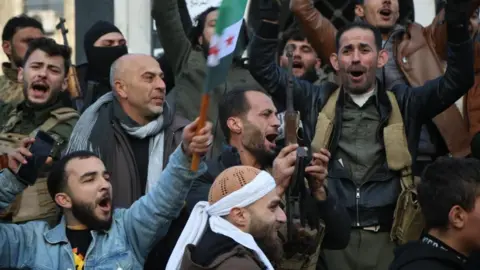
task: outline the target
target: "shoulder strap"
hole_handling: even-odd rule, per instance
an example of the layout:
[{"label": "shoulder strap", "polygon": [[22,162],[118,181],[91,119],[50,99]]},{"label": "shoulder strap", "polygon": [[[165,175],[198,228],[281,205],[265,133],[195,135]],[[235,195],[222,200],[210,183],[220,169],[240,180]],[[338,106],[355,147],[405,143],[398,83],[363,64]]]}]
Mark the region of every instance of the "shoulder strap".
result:
[{"label": "shoulder strap", "polygon": [[51,115],[39,128],[39,130],[46,132],[53,128],[54,127],[59,124],[67,121],[74,118],[79,118],[79,113],[75,110],[71,108],[65,107],[63,107],[58,109],[54,110],[50,113]]},{"label": "shoulder strap", "polygon": [[386,91],[388,97],[392,108],[387,127],[384,128],[384,140],[387,159],[387,163],[390,169],[395,170],[400,170],[401,174],[401,185],[403,191],[414,187],[414,183],[411,169],[412,159],[408,149],[408,144],[405,132],[405,126],[404,128],[403,118],[394,93],[390,91]]},{"label": "shoulder strap", "polygon": [[313,152],[319,152],[323,148],[328,148],[333,131],[333,127],[335,119],[335,115],[336,105],[340,91],[340,88],[337,88],[329,97],[326,103],[318,115],[316,124],[314,137],[311,144]]},{"label": "shoulder strap", "polygon": [[329,119],[333,121],[335,118],[335,114],[336,106],[338,98],[340,92],[340,88],[337,88],[330,96],[327,101],[321,112],[325,114],[327,117]]}]

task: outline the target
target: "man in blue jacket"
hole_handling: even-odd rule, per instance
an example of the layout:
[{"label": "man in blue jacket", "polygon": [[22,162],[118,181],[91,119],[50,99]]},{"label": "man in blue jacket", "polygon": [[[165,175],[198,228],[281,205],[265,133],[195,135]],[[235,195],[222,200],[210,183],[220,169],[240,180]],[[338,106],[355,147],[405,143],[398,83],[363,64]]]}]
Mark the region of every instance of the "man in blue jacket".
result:
[{"label": "man in blue jacket", "polygon": [[[199,135],[195,135],[197,120],[183,130],[183,142],[170,157],[170,161],[152,190],[127,209],[112,209],[112,188],[109,174],[100,158],[91,152],[83,151],[70,153],[55,164],[48,179],[49,192],[55,202],[63,210],[64,216],[59,224],[51,230],[45,222],[30,222],[23,225],[7,224],[0,224],[0,267],[44,269],[142,269],[147,255],[152,248],[167,232],[171,222],[179,215],[193,180],[206,171],[206,167],[203,162],[195,173],[190,170],[190,159],[193,153],[204,155],[212,143],[211,126],[210,122],[202,130]],[[21,164],[25,164],[31,154],[26,147],[34,142],[30,139],[23,142],[25,146],[10,154],[8,168],[0,172],[0,209],[6,208],[27,185],[14,174]]]}]

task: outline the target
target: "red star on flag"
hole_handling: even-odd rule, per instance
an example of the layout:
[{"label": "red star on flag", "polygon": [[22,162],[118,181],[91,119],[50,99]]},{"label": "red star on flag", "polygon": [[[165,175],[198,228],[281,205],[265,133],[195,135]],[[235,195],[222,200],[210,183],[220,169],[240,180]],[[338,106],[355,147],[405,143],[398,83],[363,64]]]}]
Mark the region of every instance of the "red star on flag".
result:
[{"label": "red star on flag", "polygon": [[211,55],[215,55],[216,57],[219,53],[219,50],[216,46],[212,46],[209,50],[208,54]]},{"label": "red star on flag", "polygon": [[226,39],[227,46],[228,46],[232,45],[234,38],[234,36],[231,36]]}]

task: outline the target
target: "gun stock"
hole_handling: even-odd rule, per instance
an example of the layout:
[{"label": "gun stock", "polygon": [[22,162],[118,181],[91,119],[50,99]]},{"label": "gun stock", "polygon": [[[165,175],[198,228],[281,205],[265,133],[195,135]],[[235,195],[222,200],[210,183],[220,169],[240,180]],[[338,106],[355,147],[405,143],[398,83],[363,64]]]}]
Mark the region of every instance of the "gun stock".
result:
[{"label": "gun stock", "polygon": [[[72,66],[71,59],[69,59],[70,68],[68,72],[67,78],[68,82],[68,88],[67,90],[72,99],[77,99],[81,97],[81,91],[79,82],[75,67]],[[60,30],[63,38],[64,45],[68,47],[69,45],[67,36],[68,30],[65,26],[66,21],[64,18],[60,18],[60,22],[57,24],[56,29]]]}]

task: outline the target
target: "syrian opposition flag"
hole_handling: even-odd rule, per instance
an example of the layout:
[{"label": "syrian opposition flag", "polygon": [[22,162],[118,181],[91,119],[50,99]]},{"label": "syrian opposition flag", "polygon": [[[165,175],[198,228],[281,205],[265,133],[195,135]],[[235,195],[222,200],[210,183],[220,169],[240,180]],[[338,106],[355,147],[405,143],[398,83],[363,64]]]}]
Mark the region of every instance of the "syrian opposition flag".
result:
[{"label": "syrian opposition flag", "polygon": [[244,15],[248,0],[223,0],[220,6],[218,20],[217,18],[215,33],[211,39],[207,62],[208,70],[205,88],[207,92],[225,81],[231,64],[241,29]]}]

